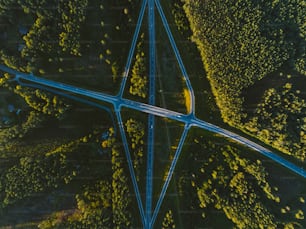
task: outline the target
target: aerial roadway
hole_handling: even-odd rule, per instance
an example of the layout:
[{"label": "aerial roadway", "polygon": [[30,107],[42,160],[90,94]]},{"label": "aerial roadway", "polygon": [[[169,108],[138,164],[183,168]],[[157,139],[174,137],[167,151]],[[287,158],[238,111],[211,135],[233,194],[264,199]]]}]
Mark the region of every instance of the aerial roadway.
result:
[{"label": "aerial roadway", "polygon": [[[288,161],[260,145],[239,135],[215,125],[196,118],[194,114],[185,114],[159,107],[123,98],[118,96],[109,95],[104,93],[76,87],[74,86],[49,80],[39,77],[14,70],[3,65],[0,65],[0,70],[1,70],[15,76],[11,81],[15,81],[21,85],[50,90],[54,93],[62,94],[65,93],[83,96],[112,104],[117,116],[121,135],[125,143],[124,146],[126,152],[129,152],[128,146],[120,113],[121,108],[124,107],[132,109],[149,114],[178,121],[185,124],[185,130],[188,130],[192,126],[198,127],[224,136],[242,144],[258,152],[290,170],[291,171],[305,178],[306,178],[306,173],[304,169]],[[161,194],[164,195],[173,172],[176,162],[177,161],[173,160],[168,174],[168,178],[165,183]],[[142,207],[139,191],[134,172],[130,170],[134,187],[138,197],[138,205]],[[174,159],[177,159],[183,144],[180,144],[175,155]],[[132,162],[130,154],[126,153],[129,165],[129,167],[132,167]],[[142,218],[146,218],[143,208],[139,206]],[[158,211],[154,211],[152,220],[154,220]],[[183,135],[180,141],[182,142],[186,139]],[[161,201],[158,201],[158,207],[160,207]]]},{"label": "aerial roadway", "polygon": [[[114,113],[115,113],[127,160],[130,173],[143,227],[147,229],[152,229],[161,206],[188,133],[191,127],[197,127],[223,136],[250,148],[258,152],[264,156],[285,167],[294,173],[306,178],[306,171],[302,168],[288,161],[264,147],[246,138],[215,125],[199,119],[195,116],[195,98],[193,89],[171,31],[159,0],[143,0],[141,4],[140,11],[128,56],[120,88],[117,95],[109,95],[101,92],[89,90],[35,76],[31,74],[21,72],[0,64],[0,70],[8,73],[14,76],[10,81],[14,81],[22,86],[31,87],[45,90],[101,108],[111,114],[113,122],[115,122],[110,110],[102,106],[80,97],[85,97],[112,104]],[[155,6],[159,14],[178,63],[190,95],[190,106],[187,114],[185,114],[159,107],[155,105],[156,52],[155,41]],[[154,144],[155,116],[166,118],[180,122],[184,124],[184,129],[177,148],[155,207],[153,212],[152,208],[153,178]],[[147,168],[146,179],[145,208],[143,206],[139,189],[134,170],[123,121],[122,122],[121,111],[123,107],[139,111],[148,114]],[[145,9],[147,9],[148,17],[149,47],[149,95],[148,104],[123,98],[125,88],[136,46],[142,22],[144,17]]]},{"label": "aerial roadway", "polygon": [[[147,154],[147,160],[146,183],[146,188],[145,201],[146,201],[145,205],[146,207],[145,212],[146,216],[145,223],[145,228],[150,228],[153,226],[150,226],[152,214],[152,207],[153,185],[153,176],[154,154],[154,149],[155,141],[154,143],[155,121],[155,117],[153,114],[149,114],[148,117],[148,124],[147,122],[148,127]],[[155,105],[155,87],[156,65],[156,52],[155,41],[156,43],[155,34],[155,5],[154,0],[148,0],[148,15],[149,49],[149,96],[148,94],[149,99],[148,104],[151,105]]]},{"label": "aerial roadway", "polygon": [[115,110],[121,107],[125,107],[161,117],[172,119],[186,124],[186,128],[191,126],[195,126],[221,135],[231,139],[257,151],[260,153],[306,179],[306,173],[304,169],[288,161],[260,145],[232,132],[215,125],[196,118],[193,114],[185,114],[173,111],[159,107],[127,99],[121,98],[117,96],[109,95],[103,93],[80,88],[74,86],[56,82],[38,77],[11,69],[0,64],[0,69],[15,76],[14,80],[20,84],[32,83],[31,86],[34,87],[41,85],[47,88],[60,90],[59,93],[66,92],[84,96],[98,100],[110,103],[115,107]]}]

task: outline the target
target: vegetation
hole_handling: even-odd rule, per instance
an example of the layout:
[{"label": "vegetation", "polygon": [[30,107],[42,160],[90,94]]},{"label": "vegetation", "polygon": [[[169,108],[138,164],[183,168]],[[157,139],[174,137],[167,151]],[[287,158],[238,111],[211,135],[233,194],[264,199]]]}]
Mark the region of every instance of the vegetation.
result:
[{"label": "vegetation", "polygon": [[265,100],[257,106],[254,116],[249,123],[246,124],[246,128],[254,135],[259,137],[263,141],[294,156],[304,162],[306,158],[306,149],[305,145],[306,141],[306,118],[304,114],[306,114],[306,101],[298,96],[300,92],[293,89],[292,84],[288,83],[280,90],[270,89],[266,91],[264,96]]},{"label": "vegetation", "polygon": [[185,104],[187,112],[190,113],[191,109],[190,104],[191,106],[191,98],[189,90],[186,88],[184,88],[183,92],[184,96]]},{"label": "vegetation", "polygon": [[[15,118],[13,123],[0,128],[0,227],[26,227],[26,222],[42,228],[133,228],[141,226],[134,214],[139,214],[136,204],[122,147],[116,138],[114,129],[110,128],[106,137],[102,137],[109,125],[109,120],[99,113],[88,108],[41,90],[22,87],[10,81],[12,75],[4,74],[0,78],[1,93],[0,110],[8,104],[8,96],[2,94],[2,88],[11,92],[22,108],[22,115]],[[305,8],[302,0],[288,0],[284,1],[222,0],[205,1],[195,0],[172,0],[174,22],[184,39],[192,34],[192,40],[197,44],[215,96],[224,121],[243,130],[276,148],[304,162],[306,137],[305,56]],[[0,63],[15,69],[66,82],[93,87],[114,92],[122,74],[140,1],[124,0],[109,1],[67,0],[50,1],[44,0],[0,0]],[[173,228],[187,221],[186,228],[218,225],[237,228],[305,228],[305,187],[304,182],[290,174],[288,180],[281,181],[277,175],[282,173],[253,153],[215,136],[198,137],[202,132],[195,137],[190,132],[175,174],[176,182],[171,183],[171,192],[180,194],[165,209],[157,222],[161,228]],[[173,75],[165,87],[160,86],[160,92],[166,91],[171,99],[169,104],[162,103],[170,109],[184,104],[189,110],[190,100],[188,90],[182,86],[176,61],[167,41],[162,43],[156,53],[162,55],[158,71],[166,76]],[[155,173],[160,179],[153,185],[160,188],[173,156],[182,127],[176,122],[158,119],[155,125],[167,123],[172,130],[162,136],[156,136]],[[139,185],[144,184],[145,124],[140,116],[130,116],[124,121],[132,154],[133,164]],[[146,39],[143,32],[139,39],[128,85],[129,94],[144,100],[148,97],[148,64]],[[35,209],[26,216],[13,217],[17,209]],[[167,35],[157,29],[157,37],[162,41]],[[194,50],[188,46],[187,58],[194,57]],[[34,207],[37,201],[43,203],[39,211]],[[197,99],[204,89],[198,87]],[[183,208],[175,211],[174,205]],[[195,63],[189,68],[198,68]],[[156,100],[165,100],[161,95]],[[157,196],[154,192],[153,204]],[[180,216],[189,220],[180,220]],[[187,218],[184,214],[193,216]]]},{"label": "vegetation", "polygon": [[15,93],[16,94],[21,96],[30,107],[42,113],[60,118],[68,108],[69,106],[61,99],[56,95],[51,94],[37,89],[35,90],[27,88],[24,88],[18,85],[17,85],[14,91]]},{"label": "vegetation", "polygon": [[[0,62],[10,67],[18,70],[36,74],[49,78],[59,74],[63,82],[75,81],[75,76],[90,74],[97,70],[101,73],[99,64],[111,73],[105,75],[115,81],[121,74],[123,68],[124,54],[130,46],[123,47],[125,40],[129,40],[131,35],[130,26],[133,22],[138,5],[136,1],[119,1],[109,2],[89,1],[63,1],[51,2],[45,1],[27,0],[25,1],[0,1],[1,40],[0,51]],[[65,125],[77,125],[66,118],[68,115],[75,119],[72,111],[77,107],[62,98],[38,89],[31,89],[17,85],[9,81],[11,75],[5,74],[0,79],[1,86],[8,89],[25,104],[22,119],[12,125],[0,130],[1,142],[1,156],[5,157],[8,162],[5,167],[1,160],[0,190],[1,196],[1,218],[5,218],[7,209],[14,207],[14,203],[22,205],[28,199],[32,199],[34,195],[43,196],[55,190],[69,189],[90,168],[91,162],[96,160],[98,148],[92,143],[97,141],[101,129],[84,120],[88,127],[80,126],[75,132],[87,131],[85,135],[78,133],[67,139],[56,140],[56,136],[50,133],[49,146],[38,149],[33,145],[34,140],[29,138],[36,138],[38,130],[49,123],[60,123],[65,130]],[[114,130],[109,130],[110,137],[102,142],[102,146],[111,149],[111,158],[103,154],[104,159],[111,163],[111,179],[99,179],[102,174],[96,175],[97,170],[101,172],[101,168],[92,167],[94,178],[98,181],[93,185],[85,184],[82,193],[78,189],[75,198],[76,205],[74,210],[63,210],[57,211],[39,224],[40,228],[68,227],[73,228],[91,227],[93,225],[103,228],[122,228],[131,227],[132,220],[130,202],[129,185],[124,165],[125,160],[122,155],[122,150],[117,143],[115,145]],[[30,143],[15,155],[11,155],[25,142]],[[42,219],[42,214],[38,214],[37,219]],[[81,154],[87,150],[86,158]],[[100,26],[93,29],[93,25]],[[92,120],[87,116],[85,120]]]},{"label": "vegetation", "polygon": [[111,228],[111,188],[109,183],[105,181],[100,181],[92,186],[88,186],[84,188],[84,193],[76,195],[77,209],[65,212],[60,212],[53,215],[50,218],[43,221],[37,226],[40,228],[44,228],[44,229],[57,227],[74,228],[94,227],[105,228]]},{"label": "vegetation", "polygon": [[39,228],[52,228],[56,227],[73,228],[95,227],[102,228],[130,228],[132,221],[130,207],[131,202],[128,184],[123,165],[124,156],[123,158],[119,148],[112,134],[114,130],[110,130],[110,135],[107,146],[112,148],[112,155],[111,159],[112,175],[110,179],[100,180],[93,184],[87,184],[83,189],[82,193],[75,196],[76,202],[76,208],[68,211],[63,211],[53,214],[39,224]]},{"label": "vegetation", "polygon": [[62,47],[63,51],[67,51],[73,55],[81,55],[80,50],[81,45],[80,44],[80,27],[85,20],[86,8],[88,4],[87,0],[78,1],[78,0],[72,1],[62,1],[63,7],[60,7],[59,12],[62,18],[62,23],[60,26],[62,31],[59,35],[59,45]]},{"label": "vegetation", "polygon": [[27,88],[24,88],[19,85],[12,87],[8,82],[9,76],[2,78],[0,84],[7,89],[13,92],[19,100],[23,100],[26,105],[24,108],[23,115],[20,115],[19,122],[7,128],[0,130],[0,134],[1,138],[0,145],[6,145],[11,140],[17,138],[21,138],[32,129],[36,127],[40,124],[47,119],[47,115],[60,119],[67,110],[69,110],[69,106],[61,99],[58,96],[47,93],[37,89],[35,90]]},{"label": "vegetation", "polygon": [[168,212],[167,211],[164,219],[162,223],[162,229],[169,229],[176,228],[175,225],[172,212],[170,209]]},{"label": "vegetation", "polygon": [[136,49],[136,55],[134,64],[132,70],[132,72],[130,80],[131,85],[129,89],[130,94],[138,96],[142,98],[146,98],[148,89],[147,86],[148,82],[147,71],[147,67],[146,69],[147,64],[146,57],[144,51],[143,52],[144,46],[144,34],[142,34],[139,42]]},{"label": "vegetation", "polygon": [[[60,75],[60,79],[65,82],[75,82],[75,78],[80,74],[88,76],[88,80],[85,84],[91,86],[96,85],[97,81],[106,84],[102,87],[115,90],[117,80],[121,75],[125,61],[124,58],[127,54],[129,47],[125,41],[131,39],[131,25],[135,19],[138,6],[137,1],[120,1],[106,2],[82,0],[82,1],[71,0],[67,1],[43,1],[29,0],[23,1],[20,0],[16,1],[1,1],[1,12],[0,16],[1,26],[1,34],[0,58],[2,62],[11,67],[28,72],[43,74],[47,77],[54,77],[54,75]],[[105,78],[100,76],[105,74]]]},{"label": "vegetation", "polygon": [[114,146],[112,150],[112,168],[113,172],[112,179],[112,205],[113,219],[113,223],[116,228],[131,227],[131,213],[129,207],[131,201],[128,197],[130,196],[130,192],[127,183],[127,178],[124,172],[123,167],[123,162],[125,158],[119,155],[121,154],[118,147]]},{"label": "vegetation", "polygon": [[[249,88],[267,77],[266,84],[271,87],[267,89],[267,93],[263,92],[264,87],[257,87],[257,93],[254,97],[261,97],[263,104],[270,89],[274,89],[272,75],[276,74],[281,67],[286,68],[293,73],[297,70],[296,77],[302,78],[305,52],[305,31],[303,23],[305,19],[305,9],[301,0],[275,1],[221,1],[217,0],[207,2],[186,0],[184,6],[193,33],[192,38],[197,45],[201,53],[203,62],[209,78],[211,86],[224,121],[245,130],[245,123],[249,121],[248,111],[253,104],[245,104],[245,95],[249,93]],[[282,151],[294,151],[296,144],[302,144],[296,139],[284,145],[269,142],[273,145],[277,144]],[[270,126],[266,123],[261,123],[260,129],[277,132],[277,128]],[[280,113],[281,117],[288,115],[288,119],[294,119],[293,115],[286,113]],[[296,95],[296,101],[301,103],[303,95]],[[288,122],[289,128],[294,129],[293,123]],[[302,109],[298,115],[304,116]],[[300,153],[294,157],[301,159]]]},{"label": "vegetation", "polygon": [[[299,218],[292,216],[286,219],[282,216],[278,215],[283,204],[280,196],[283,192],[281,188],[273,187],[268,183],[270,178],[262,162],[258,159],[245,159],[241,150],[235,146],[231,145],[226,145],[223,140],[215,138],[205,137],[198,137],[194,138],[194,146],[188,148],[190,152],[185,158],[185,166],[186,170],[181,170],[179,178],[179,192],[183,202],[191,203],[190,209],[195,209],[199,211],[202,219],[197,219],[203,224],[209,225],[212,223],[211,214],[216,211],[222,211],[225,216],[238,228],[275,228],[291,224],[299,225],[299,228],[303,227],[298,223],[302,221],[295,222]],[[192,166],[188,166],[189,161],[195,161]],[[196,221],[192,226],[197,226]],[[296,204],[295,207],[301,206]]]},{"label": "vegetation", "polygon": [[36,127],[41,123],[44,118],[42,115],[34,111],[31,111],[26,118],[26,121],[21,124],[22,125],[17,124],[9,127],[10,128],[1,129],[0,132],[1,139],[0,144],[3,147],[11,140],[15,138],[21,138],[32,129]]},{"label": "vegetation", "polygon": [[56,188],[62,183],[69,183],[75,174],[76,176],[76,171],[71,171],[70,165],[69,161],[66,160],[66,156],[63,154],[53,154],[46,157],[40,157],[34,158],[28,157],[20,158],[19,163],[14,166],[10,168],[6,171],[2,172],[0,182],[1,204],[1,208],[3,208],[10,204],[14,203],[19,200],[32,195],[36,193],[44,191],[48,188]]},{"label": "vegetation", "polygon": [[189,23],[184,11],[183,7],[182,6],[182,1],[178,0],[173,0],[172,7],[172,12],[171,12],[174,18],[174,21],[176,26],[181,33],[185,33],[189,35],[190,31]]},{"label": "vegetation", "polygon": [[129,137],[131,146],[131,150],[133,153],[133,165],[137,179],[138,181],[141,175],[141,171],[140,168],[142,167],[144,163],[143,159],[144,153],[144,141],[145,129],[143,123],[134,119],[130,118],[125,124],[127,133]]}]

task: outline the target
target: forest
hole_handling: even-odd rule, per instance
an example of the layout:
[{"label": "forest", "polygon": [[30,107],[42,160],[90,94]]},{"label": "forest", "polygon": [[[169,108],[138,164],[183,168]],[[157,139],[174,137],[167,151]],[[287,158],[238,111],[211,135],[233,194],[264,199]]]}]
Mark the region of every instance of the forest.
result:
[{"label": "forest", "polygon": [[[21,226],[25,228],[81,228],[94,226],[100,228],[126,228],[135,223],[131,202],[130,185],[127,177],[128,173],[122,148],[115,137],[113,129],[108,130],[111,122],[105,113],[41,90],[23,87],[10,82],[11,76],[1,72],[1,107],[7,124],[0,129],[0,153],[1,157],[0,196],[0,227],[10,225]],[[1,23],[0,38],[0,55],[1,63],[18,70],[40,75],[50,79],[61,78],[63,82],[75,82],[75,76],[88,75],[93,84],[83,85],[90,87],[97,84],[96,79],[107,90],[115,90],[116,84],[124,65],[122,50],[128,51],[128,46],[119,46],[120,39],[130,40],[131,31],[128,27],[135,19],[135,11],[138,7],[137,2],[125,1],[104,2],[96,1],[61,1],[4,1],[0,0],[0,19]],[[11,209],[20,209],[29,207],[37,212],[26,212],[13,219],[9,213]],[[103,141],[99,136],[105,131],[110,134]],[[17,107],[21,112],[17,114],[15,110],[7,111],[8,107]],[[61,195],[66,196],[66,200],[62,202]],[[39,222],[32,220],[36,217],[40,218]],[[98,78],[98,73],[107,76]],[[101,72],[101,65],[106,70]],[[90,178],[85,180],[88,173]],[[139,154],[143,153],[139,147]]]},{"label": "forest", "polygon": [[[304,206],[303,191],[305,186],[293,188],[288,192],[294,193],[299,192],[301,196],[289,197],[280,181],[271,182],[271,168],[267,168],[267,163],[263,161],[258,157],[254,155],[247,158],[244,155],[246,150],[236,144],[230,143],[225,143],[226,140],[220,137],[214,137],[201,133],[197,130],[193,130],[198,135],[192,135],[193,146],[188,147],[189,154],[184,155],[185,165],[180,165],[181,167],[177,180],[179,189],[179,194],[183,204],[182,205],[186,204],[188,211],[181,217],[191,218],[188,222],[194,222],[190,226],[195,229],[200,222],[206,225],[210,225],[214,228],[222,227],[222,225],[232,225],[237,228],[304,228],[303,215],[300,219],[299,211],[303,213]],[[215,217],[219,214],[223,215],[225,219],[220,218],[219,225]],[[198,212],[198,214],[192,214],[192,211]],[[297,191],[300,187],[301,191]]]},{"label": "forest", "polygon": [[[0,71],[0,227],[27,228],[141,228],[141,222],[134,192],[120,136],[108,114],[96,108],[41,90],[21,86],[11,81],[12,76]],[[305,162],[306,127],[305,26],[305,7],[302,0],[270,1],[237,0],[233,1],[170,0],[161,2],[180,50],[189,50],[181,53],[188,71],[192,69],[191,79],[198,100],[209,97],[208,107],[202,104],[196,106],[204,109],[196,112],[209,114],[210,121],[217,121],[217,106],[220,111],[223,121],[270,145],[274,148],[295,158],[301,162]],[[141,0],[127,0],[102,1],[94,0],[0,0],[0,63],[17,70],[37,75],[41,77],[111,94],[117,91],[121,81]],[[291,174],[250,150],[205,131],[192,129],[189,133],[168,191],[156,222],[156,228],[197,228],[201,227],[220,228],[305,228],[305,181]],[[161,20],[157,16],[157,54],[162,61],[158,62],[157,104],[171,109],[188,110],[188,94],[179,75],[179,70],[165,33],[161,28]],[[143,193],[145,185],[147,140],[147,115],[122,109],[122,115],[137,181]],[[158,132],[156,136],[156,151],[153,206],[157,198],[178,143],[182,125],[162,118],[156,118]],[[136,47],[124,96],[142,102],[148,102],[148,36],[146,27],[142,26]],[[208,77],[209,85],[202,85],[196,80]]]},{"label": "forest", "polygon": [[[192,39],[197,45],[214,95],[224,121],[229,124],[244,131],[287,154],[303,162],[305,161],[306,153],[303,137],[305,122],[305,70],[305,30],[306,8],[302,0],[271,1],[234,1],[230,0],[222,1],[191,1],[185,0],[184,9],[192,31]],[[290,86],[290,92],[286,93],[286,88]]]}]

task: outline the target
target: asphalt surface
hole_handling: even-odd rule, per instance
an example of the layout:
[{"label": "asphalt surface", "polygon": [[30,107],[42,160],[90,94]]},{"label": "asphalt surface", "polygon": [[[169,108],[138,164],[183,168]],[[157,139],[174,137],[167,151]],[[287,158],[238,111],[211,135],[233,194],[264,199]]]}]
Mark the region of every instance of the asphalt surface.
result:
[{"label": "asphalt surface", "polygon": [[[152,203],[153,187],[153,176],[154,154],[154,143],[155,121],[155,116],[149,113],[148,118],[148,125],[147,158],[146,191],[146,223],[145,228],[150,228],[149,223],[151,220]],[[149,95],[149,99],[148,103],[151,105],[155,105],[155,87],[156,65],[156,47],[155,42],[156,38],[155,27],[155,13],[154,0],[148,0],[148,16],[149,38]]]},{"label": "asphalt surface", "polygon": [[131,157],[131,155],[129,149],[129,144],[128,144],[124,128],[124,124],[120,113],[120,108],[119,110],[116,106],[115,108],[115,112],[117,117],[119,128],[121,135],[123,143],[124,149],[126,156],[131,177],[134,189],[136,198],[140,213],[140,215],[142,222],[143,226],[146,228],[146,218],[141,199],[141,197],[138,186],[135,174],[133,167],[133,163]]},{"label": "asphalt surface", "polygon": [[121,85],[118,95],[120,97],[122,97],[125,89],[126,83],[129,73],[132,61],[133,56],[135,52],[135,48],[137,43],[137,40],[139,36],[139,34],[143,19],[145,10],[147,5],[148,0],[143,0],[142,3],[139,15],[136,26],[134,34],[132,40],[131,49],[130,47],[129,53],[127,58],[127,62],[125,68]]},{"label": "asphalt surface", "polygon": [[56,89],[62,92],[67,92],[92,98],[102,101],[107,102],[112,104],[119,109],[122,107],[130,108],[136,110],[161,117],[167,118],[188,124],[192,126],[196,126],[200,128],[205,129],[229,138],[244,145],[257,151],[273,160],[278,163],[284,166],[293,172],[305,178],[306,178],[306,173],[304,169],[294,165],[286,160],[260,145],[249,140],[232,132],[210,123],[204,121],[197,118],[192,115],[188,115],[151,105],[127,99],[121,98],[103,93],[80,88],[70,85],[64,84],[34,76],[30,74],[22,73],[12,69],[7,68],[6,66],[0,65],[0,69],[16,76],[14,80],[22,84],[24,80],[32,83],[32,87],[35,87],[35,84],[44,86],[48,89]]},{"label": "asphalt surface", "polygon": [[[147,104],[118,97],[119,96],[108,95],[104,93],[89,90],[75,87],[75,86],[64,84],[34,76],[30,74],[23,73],[6,67],[7,66],[0,65],[0,69],[15,76],[14,80],[18,83],[25,85],[26,83],[32,87],[41,88],[49,90],[53,90],[54,93],[71,93],[77,95],[87,96],[87,97],[110,103],[114,106],[124,147],[129,167],[138,205],[143,225],[149,225],[144,228],[151,228],[153,225],[157,214],[156,207],[150,222],[147,222],[147,217],[144,211],[140,196],[139,190],[136,179],[130,154],[120,113],[121,108],[124,107],[140,111],[146,113],[178,121],[184,123],[189,127],[194,126],[216,133],[231,139],[253,149],[277,163],[285,167],[291,171],[305,178],[306,178],[306,173],[304,169],[286,160],[262,146],[232,132],[224,129],[215,125],[196,118],[192,113],[188,115],[162,108]],[[172,175],[171,172],[175,167],[177,160],[174,160],[171,165],[166,181],[161,194],[158,200],[158,209],[159,209],[165,194]],[[175,153],[180,155],[180,150]],[[178,146],[178,150],[182,149]]]},{"label": "asphalt surface", "polygon": [[186,85],[189,91],[191,101],[189,111],[190,114],[194,114],[195,110],[195,100],[194,91],[191,84],[190,80],[184,65],[180,54],[175,41],[172,34],[168,24],[167,20],[163,11],[159,0],[155,0],[155,3],[160,16],[162,20],[163,25],[165,29],[171,45],[174,52],[184,79],[186,81]]},{"label": "asphalt surface", "polygon": [[161,191],[160,196],[157,202],[157,204],[154,211],[148,228],[153,228],[154,223],[158,214],[162,203],[166,193],[168,187],[170,182],[176,165],[180,155],[186,138],[190,127],[188,124],[185,124],[184,130],[179,142],[178,146],[177,148],[169,170],[164,184]]},{"label": "asphalt surface", "polygon": [[50,92],[54,94],[61,95],[59,96],[65,97],[69,99],[74,100],[78,102],[92,106],[105,111],[109,114],[111,120],[112,120],[114,131],[114,135],[118,134],[117,133],[117,129],[116,124],[112,110],[106,106],[101,105],[97,103],[69,94],[43,86],[35,84],[28,84],[20,82],[19,85],[26,87],[29,87],[38,89]]},{"label": "asphalt surface", "polygon": [[[38,88],[92,105],[109,111],[103,107],[89,101],[76,97],[79,95],[109,103],[113,105],[122,139],[125,152],[138,205],[143,226],[147,229],[152,229],[164,198],[189,130],[193,126],[201,128],[218,134],[231,139],[258,152],[268,158],[290,170],[292,172],[306,178],[306,171],[302,168],[286,160],[262,146],[232,132],[210,123],[206,122],[195,117],[195,95],[186,70],[159,1],[160,0],[143,0],[140,11],[130,50],[128,56],[124,74],[119,93],[115,96],[95,91],[85,89],[66,84],[45,79],[29,74],[20,72],[0,64],[0,70],[11,74],[15,76],[12,80],[23,86]],[[156,59],[155,48],[155,6],[160,15],[183,76],[190,94],[190,107],[188,115],[155,106],[155,63]],[[165,182],[163,186],[155,208],[152,215],[153,172],[155,116],[163,117],[181,122],[185,124],[184,130],[169,169]],[[120,111],[122,107],[133,109],[148,114],[148,146],[147,163],[146,186],[146,208],[144,210],[135,174],[123,123]],[[149,44],[149,100],[147,104],[123,98],[123,94],[131,65],[146,7],[148,10]]]}]

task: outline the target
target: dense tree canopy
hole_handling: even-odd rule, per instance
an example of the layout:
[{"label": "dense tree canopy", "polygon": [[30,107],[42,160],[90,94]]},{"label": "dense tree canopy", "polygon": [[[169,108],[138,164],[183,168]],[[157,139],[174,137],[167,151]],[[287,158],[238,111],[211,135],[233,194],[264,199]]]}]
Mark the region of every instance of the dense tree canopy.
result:
[{"label": "dense tree canopy", "polygon": [[75,174],[75,172],[72,172],[69,168],[69,163],[66,159],[66,156],[63,154],[53,154],[46,157],[40,157],[34,158],[28,157],[20,158],[19,163],[9,169],[1,174],[0,185],[1,201],[1,209],[8,205],[14,203],[19,200],[37,193],[44,191],[48,188],[57,188],[60,184],[65,182],[69,183],[72,178]]},{"label": "dense tree canopy", "polygon": [[[220,140],[212,140],[208,137],[196,137],[194,140],[194,146],[189,148],[189,153],[184,163],[189,163],[193,166],[186,165],[186,170],[180,171],[179,185],[182,202],[187,200],[191,205],[190,210],[195,210],[201,212],[202,224],[211,223],[213,215],[220,211],[238,228],[282,228],[286,225],[294,225],[296,220],[293,215],[290,219],[278,214],[281,210],[282,202],[286,195],[279,196],[278,188],[269,184],[270,176],[267,172],[262,162],[258,159],[246,159],[243,151],[230,143],[226,145]],[[297,222],[298,228],[303,228]],[[298,212],[295,208],[294,212]]]},{"label": "dense tree canopy", "polygon": [[[301,0],[271,1],[235,1],[231,0],[221,1],[217,0],[211,1],[192,1],[186,0],[184,8],[190,23],[193,34],[192,38],[201,52],[202,58],[211,86],[224,121],[245,130],[245,122],[250,118],[248,112],[253,104],[246,103],[245,97],[248,93],[251,86],[257,88],[257,94],[252,96],[262,97],[263,104],[269,91],[264,94],[265,87],[255,86],[265,78],[266,87],[270,86],[271,90],[275,87],[272,76],[278,74],[281,67],[292,73],[299,72],[296,76],[302,78],[304,73],[305,59],[305,20],[306,10]],[[296,139],[285,146],[280,146],[279,149],[286,151],[288,147],[294,152],[294,145],[301,143]],[[266,122],[260,124],[260,129],[269,129],[277,133],[277,128],[265,126]],[[287,114],[280,110],[280,116],[288,115],[288,119],[294,120],[293,113]],[[303,95],[299,94],[295,100],[302,106]],[[293,123],[289,123],[288,129],[296,128]],[[303,110],[298,110],[298,116],[303,116]],[[286,84],[279,83],[278,88]],[[298,84],[298,78],[293,84]],[[280,82],[289,80],[280,79]],[[258,119],[261,115],[258,110]]]}]

